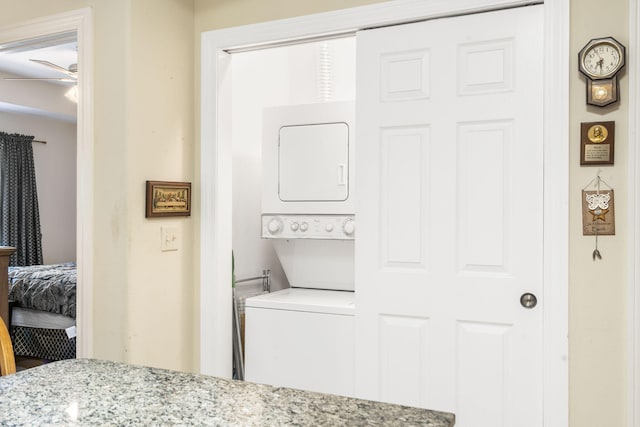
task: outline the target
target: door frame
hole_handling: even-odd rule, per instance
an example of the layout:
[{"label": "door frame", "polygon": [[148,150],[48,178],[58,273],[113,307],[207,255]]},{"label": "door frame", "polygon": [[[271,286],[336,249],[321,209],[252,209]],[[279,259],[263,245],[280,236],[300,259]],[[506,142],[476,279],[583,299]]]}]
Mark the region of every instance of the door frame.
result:
[{"label": "door frame", "polygon": [[[628,249],[629,263],[627,298],[627,352],[628,356],[627,409],[627,426],[632,427],[640,426],[640,364],[638,358],[640,354],[640,261],[638,257],[640,253],[640,186],[637,182],[640,172],[640,150],[638,146],[638,141],[640,129],[640,97],[638,93],[640,89],[640,60],[638,56],[628,55],[629,85],[629,108],[628,163],[628,227],[630,231],[630,236]],[[629,52],[637,52],[640,47],[640,7],[637,0],[629,0]]]},{"label": "door frame", "polygon": [[76,306],[77,310],[76,323],[77,338],[76,353],[79,358],[92,356],[93,296],[93,266],[92,259],[93,237],[93,137],[94,133],[93,122],[93,26],[92,13],[90,7],[48,16],[0,28],[0,44],[64,32],[75,31],[77,35],[78,48],[78,80],[77,84],[79,96],[77,111],[76,186],[76,249],[77,277]]},{"label": "door frame", "polygon": [[[201,33],[201,103],[200,176],[201,180],[200,261],[200,372],[228,378],[231,374],[231,345],[232,341],[231,312],[232,189],[230,112],[231,90],[231,55],[227,52],[237,49],[267,46],[286,41],[303,41],[325,36],[353,33],[357,30],[448,16],[524,6],[532,3],[525,0],[457,0],[426,2],[422,0],[397,0],[388,2],[262,23],[205,32]],[[543,364],[543,417],[545,426],[562,426],[568,424],[568,299],[569,157],[568,144],[557,144],[569,138],[569,0],[556,0],[545,3],[544,44],[545,49],[544,74],[544,203]]]}]

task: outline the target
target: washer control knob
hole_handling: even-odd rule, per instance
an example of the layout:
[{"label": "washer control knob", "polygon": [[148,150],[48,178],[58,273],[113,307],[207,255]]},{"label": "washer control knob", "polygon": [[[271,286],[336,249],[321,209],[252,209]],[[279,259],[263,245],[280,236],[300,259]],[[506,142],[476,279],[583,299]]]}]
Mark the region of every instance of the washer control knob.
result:
[{"label": "washer control knob", "polygon": [[300,229],[302,232],[306,232],[308,229],[308,223],[306,222],[302,222],[300,225]]},{"label": "washer control knob", "polygon": [[352,235],[355,231],[355,224],[354,220],[350,219],[347,219],[343,224],[343,232],[347,235]]},{"label": "washer control knob", "polygon": [[271,234],[275,234],[279,232],[282,228],[282,221],[278,218],[272,218],[268,224],[268,230]]},{"label": "washer control knob", "polygon": [[297,231],[299,228],[299,223],[296,221],[295,221],[290,224],[290,229],[293,231]]},{"label": "washer control knob", "polygon": [[326,224],[325,229],[328,233],[329,232],[333,231],[334,227],[335,226],[331,223],[327,223],[329,224]]}]

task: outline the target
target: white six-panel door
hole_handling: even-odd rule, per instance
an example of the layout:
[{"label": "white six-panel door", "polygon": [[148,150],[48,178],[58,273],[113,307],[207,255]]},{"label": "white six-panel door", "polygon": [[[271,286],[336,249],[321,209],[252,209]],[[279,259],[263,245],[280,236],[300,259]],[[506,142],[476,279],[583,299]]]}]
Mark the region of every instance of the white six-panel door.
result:
[{"label": "white six-panel door", "polygon": [[[357,178],[356,301],[356,389],[359,397],[455,412],[458,427],[542,426],[542,321],[543,153],[542,90],[543,50],[543,5],[360,31],[357,35],[357,131],[356,174]],[[524,293],[534,294],[539,302],[534,308],[524,308],[519,300]]]}]

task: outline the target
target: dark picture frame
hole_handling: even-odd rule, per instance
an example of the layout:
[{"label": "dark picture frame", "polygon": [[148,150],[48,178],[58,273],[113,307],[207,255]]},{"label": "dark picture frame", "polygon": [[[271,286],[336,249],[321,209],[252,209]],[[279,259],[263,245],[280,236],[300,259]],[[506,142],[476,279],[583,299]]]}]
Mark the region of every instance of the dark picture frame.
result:
[{"label": "dark picture frame", "polygon": [[169,217],[190,216],[191,212],[191,182],[147,181],[146,181],[146,211],[145,215],[147,218],[158,217]]}]

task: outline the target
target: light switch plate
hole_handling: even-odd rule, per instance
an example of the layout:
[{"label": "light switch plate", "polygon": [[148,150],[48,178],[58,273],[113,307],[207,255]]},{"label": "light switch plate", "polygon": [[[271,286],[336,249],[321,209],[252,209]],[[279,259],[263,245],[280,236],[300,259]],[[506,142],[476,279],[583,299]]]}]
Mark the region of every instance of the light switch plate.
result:
[{"label": "light switch plate", "polygon": [[169,226],[171,227],[161,227],[161,251],[177,251],[179,242],[179,231],[177,227]]}]

